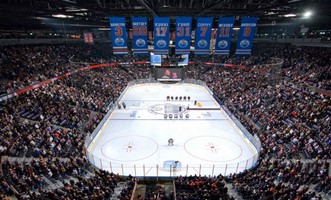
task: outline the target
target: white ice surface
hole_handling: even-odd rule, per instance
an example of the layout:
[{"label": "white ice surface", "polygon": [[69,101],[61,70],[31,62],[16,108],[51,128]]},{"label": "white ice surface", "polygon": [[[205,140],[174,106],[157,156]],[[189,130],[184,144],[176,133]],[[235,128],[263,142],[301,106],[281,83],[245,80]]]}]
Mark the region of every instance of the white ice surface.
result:
[{"label": "white ice surface", "polygon": [[[96,138],[87,149],[90,153],[89,160],[97,167],[123,175],[146,176],[168,176],[197,174],[206,175],[216,175],[220,174],[227,175],[247,169],[254,165],[257,159],[257,152],[253,145],[246,139],[238,128],[204,87],[191,84],[140,84],[129,87],[120,102],[125,102],[127,109],[116,109],[107,120]],[[179,97],[190,96],[190,100],[167,100],[167,96]],[[168,138],[174,138],[174,146],[168,146]],[[170,114],[174,115],[172,119],[168,119]],[[176,112],[178,119],[173,119]],[[180,105],[182,109],[180,113],[178,109]],[[163,115],[167,112],[167,118]],[[181,113],[183,118],[179,117]]]}]

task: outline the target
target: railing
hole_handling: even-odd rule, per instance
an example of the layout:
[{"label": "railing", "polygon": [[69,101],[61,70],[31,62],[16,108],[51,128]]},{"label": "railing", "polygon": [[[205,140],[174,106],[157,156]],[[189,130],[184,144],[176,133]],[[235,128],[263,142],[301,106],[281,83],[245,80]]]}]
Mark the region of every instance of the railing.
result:
[{"label": "railing", "polygon": [[136,191],[137,189],[138,181],[135,177],[134,184],[135,182],[134,187],[135,188],[133,188],[130,200],[135,200],[136,198]]},{"label": "railing", "polygon": [[[235,124],[239,131],[246,140],[246,142],[250,144],[251,148],[255,149],[257,153],[253,157],[234,163],[201,164],[192,164],[184,166],[180,166],[180,168],[173,167],[172,165],[165,167],[158,164],[134,164],[118,163],[106,161],[94,155],[89,151],[89,147],[94,143],[96,138],[103,129],[104,125],[113,111],[116,105],[121,102],[122,96],[120,96],[116,102],[102,120],[92,134],[86,137],[85,143],[86,155],[90,163],[96,167],[105,170],[126,175],[130,174],[136,177],[174,177],[180,175],[185,175],[185,176],[193,174],[206,175],[210,175],[212,176],[220,174],[226,176],[235,173],[239,173],[253,167],[257,164],[259,157],[261,147],[261,143],[258,137],[250,134],[245,128],[228,109],[222,106],[223,110],[228,114]],[[153,79],[143,79],[129,82],[127,86],[122,93],[123,95],[130,86],[138,84],[153,83],[158,83]],[[212,96],[213,94],[204,82],[191,79],[185,79],[181,83],[195,84],[204,87]]]},{"label": "railing", "polygon": [[174,178],[172,182],[173,184],[173,194],[174,196],[173,195],[174,200],[177,200],[177,195],[176,186]]},{"label": "railing", "polygon": [[123,176],[126,176],[130,174],[136,177],[157,177],[155,178],[164,177],[175,177],[180,175],[185,176],[193,175],[195,174],[205,176],[216,176],[220,174],[227,176],[235,173],[237,174],[250,169],[256,165],[260,156],[257,154],[249,159],[234,163],[228,163],[206,164],[192,164],[183,166],[180,168],[176,168],[169,166],[168,170],[162,166],[158,164],[131,164],[117,163],[103,160],[102,158],[99,158],[88,151],[86,151],[86,155],[89,161],[93,166],[97,168],[115,173],[118,173]]}]

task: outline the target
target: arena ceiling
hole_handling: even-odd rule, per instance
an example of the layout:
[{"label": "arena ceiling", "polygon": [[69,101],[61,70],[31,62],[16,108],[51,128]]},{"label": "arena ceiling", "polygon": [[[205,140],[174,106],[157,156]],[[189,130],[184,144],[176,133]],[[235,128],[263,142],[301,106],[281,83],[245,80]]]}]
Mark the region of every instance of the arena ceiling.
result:
[{"label": "arena ceiling", "polygon": [[59,26],[63,25],[75,27],[109,27],[108,17],[113,16],[147,16],[151,18],[158,16],[169,16],[175,19],[175,16],[191,16],[195,17],[204,16],[214,17],[216,21],[219,16],[236,16],[238,20],[242,16],[259,16],[258,26],[269,26],[276,24],[285,24],[297,19],[303,19],[303,12],[309,11],[313,12],[313,16],[309,23],[325,27],[330,26],[331,16],[331,5],[330,0],[47,0],[2,0],[0,4],[0,23],[1,27],[17,27],[40,28],[50,24]]}]

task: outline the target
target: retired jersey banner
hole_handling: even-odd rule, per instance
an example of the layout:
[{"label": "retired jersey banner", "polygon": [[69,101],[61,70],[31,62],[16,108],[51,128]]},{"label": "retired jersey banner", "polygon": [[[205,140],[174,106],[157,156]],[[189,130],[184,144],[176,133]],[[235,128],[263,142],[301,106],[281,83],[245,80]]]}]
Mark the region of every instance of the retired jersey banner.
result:
[{"label": "retired jersey banner", "polygon": [[223,18],[219,18],[219,22],[217,31],[216,35],[215,52],[214,54],[225,55],[229,55],[230,48],[231,44],[231,37],[232,35],[235,18],[233,17],[221,17]]},{"label": "retired jersey banner", "polygon": [[123,17],[110,17],[110,23],[112,39],[113,50],[113,54],[120,54],[118,55],[124,54],[128,54],[127,41],[127,35],[125,23],[125,18]]},{"label": "retired jersey banner", "polygon": [[195,40],[195,54],[206,55],[208,55],[210,51],[210,46],[211,34],[212,24],[213,18],[198,18],[197,21],[196,25]]},{"label": "retired jersey banner", "polygon": [[252,45],[255,32],[256,28],[257,21],[257,17],[246,17],[242,18],[241,22],[240,33],[239,31],[237,46],[235,55],[250,55],[251,53]]},{"label": "retired jersey banner", "polygon": [[190,17],[177,17],[176,20],[176,42],[175,53],[178,54],[189,54],[190,50],[191,34],[191,30],[192,18]]},{"label": "retired jersey banner", "polygon": [[133,45],[133,52],[136,54],[148,54],[148,32],[147,28],[148,28],[147,22],[147,18],[145,17],[132,17],[132,27]]},{"label": "retired jersey banner", "polygon": [[169,52],[169,17],[155,17],[154,20],[154,54],[168,54]]}]

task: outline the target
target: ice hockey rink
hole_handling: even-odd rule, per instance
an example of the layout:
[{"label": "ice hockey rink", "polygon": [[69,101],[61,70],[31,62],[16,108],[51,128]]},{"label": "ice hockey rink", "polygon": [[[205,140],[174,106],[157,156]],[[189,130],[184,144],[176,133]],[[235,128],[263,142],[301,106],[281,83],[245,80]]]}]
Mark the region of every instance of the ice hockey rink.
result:
[{"label": "ice hockey rink", "polygon": [[[182,83],[171,84],[153,83],[145,83],[130,86],[126,88],[119,101],[121,108],[117,107],[107,115],[92,141],[87,148],[87,155],[90,162],[96,167],[124,175],[156,177],[163,177],[200,174],[205,175],[227,175],[231,173],[240,172],[251,167],[257,162],[259,152],[212,96],[210,91],[206,87],[194,84]],[[173,144],[169,143],[169,138],[173,139]],[[123,101],[126,107],[123,108]]]}]

